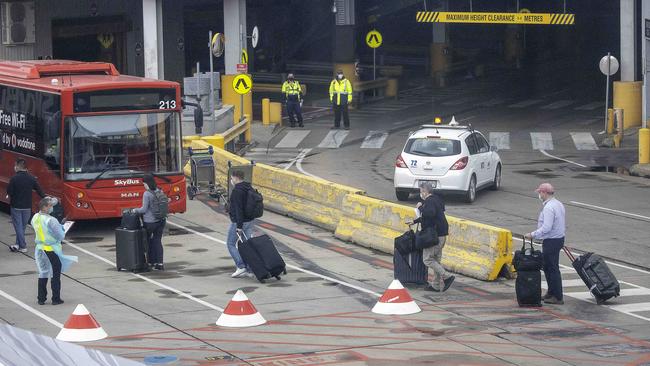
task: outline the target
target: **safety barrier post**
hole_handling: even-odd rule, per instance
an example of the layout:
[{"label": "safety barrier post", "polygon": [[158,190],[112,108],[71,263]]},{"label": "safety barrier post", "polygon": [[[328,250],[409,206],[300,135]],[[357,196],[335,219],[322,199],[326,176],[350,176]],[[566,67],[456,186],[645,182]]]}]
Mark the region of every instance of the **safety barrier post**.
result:
[{"label": "safety barrier post", "polygon": [[262,121],[264,125],[268,125],[270,122],[270,99],[268,98],[263,98],[262,101]]},{"label": "safety barrier post", "polygon": [[250,115],[244,115],[246,123],[246,129],[244,135],[243,133],[244,139],[244,141],[248,144],[249,142],[250,144],[252,140],[251,121],[252,119]]},{"label": "safety barrier post", "polygon": [[398,79],[394,78],[389,78],[387,81],[387,85],[385,91],[385,97],[390,98],[397,98],[398,92]]},{"label": "safety barrier post", "polygon": [[650,128],[641,128],[639,131],[639,164],[650,164]]},{"label": "safety barrier post", "polygon": [[609,135],[613,134],[614,130],[614,109],[609,107],[608,112],[607,131],[605,132]]},{"label": "safety barrier post", "polygon": [[615,81],[613,89],[613,105],[614,109],[618,108],[624,110],[625,116],[625,127],[627,128],[641,126],[642,122],[642,81],[637,81],[631,82]]},{"label": "safety barrier post", "polygon": [[270,123],[279,124],[281,124],[282,120],[282,104],[278,102],[271,102],[270,105]]},{"label": "safety barrier post", "polygon": [[620,108],[615,108],[614,110],[614,114],[616,126],[616,134],[614,137],[614,144],[616,148],[620,147],[622,142],[624,130],[624,110]]}]

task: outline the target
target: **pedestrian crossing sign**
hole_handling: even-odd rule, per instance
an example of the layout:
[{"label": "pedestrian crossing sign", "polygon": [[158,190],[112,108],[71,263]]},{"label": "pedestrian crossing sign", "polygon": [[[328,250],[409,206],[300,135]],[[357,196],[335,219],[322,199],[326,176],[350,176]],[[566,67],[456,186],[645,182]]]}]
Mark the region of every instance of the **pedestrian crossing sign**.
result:
[{"label": "pedestrian crossing sign", "polygon": [[251,91],[253,85],[252,80],[250,76],[246,74],[240,74],[235,77],[232,82],[232,86],[235,92],[242,95],[246,94]]},{"label": "pedestrian crossing sign", "polygon": [[366,42],[369,47],[373,48],[377,48],[381,46],[383,40],[380,32],[376,30],[372,30],[366,34]]}]

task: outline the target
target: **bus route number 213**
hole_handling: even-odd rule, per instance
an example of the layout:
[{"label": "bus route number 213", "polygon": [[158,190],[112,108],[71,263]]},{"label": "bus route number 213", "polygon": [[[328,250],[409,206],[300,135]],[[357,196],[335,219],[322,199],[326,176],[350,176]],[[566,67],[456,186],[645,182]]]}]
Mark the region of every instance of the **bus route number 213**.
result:
[{"label": "bus route number 213", "polygon": [[168,100],[166,101],[163,100],[159,101],[159,109],[175,109],[176,107],[176,100]]}]

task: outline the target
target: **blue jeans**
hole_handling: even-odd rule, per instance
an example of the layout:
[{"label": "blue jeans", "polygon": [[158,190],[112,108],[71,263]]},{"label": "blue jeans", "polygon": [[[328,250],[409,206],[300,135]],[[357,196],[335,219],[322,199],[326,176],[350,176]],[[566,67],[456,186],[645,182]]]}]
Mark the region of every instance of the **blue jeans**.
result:
[{"label": "blue jeans", "polygon": [[544,239],[542,243],[543,255],[543,268],[548,288],[548,293],[559,300],[563,300],[563,294],[561,273],[559,267],[559,254],[564,244],[564,238],[558,238],[556,239]]},{"label": "blue jeans", "polygon": [[26,248],[25,233],[26,227],[29,222],[31,215],[31,209],[17,209],[12,207],[10,210],[12,220],[16,235],[16,239],[15,244],[21,249]]},{"label": "blue jeans", "polygon": [[[241,257],[237,248],[237,241],[238,239],[236,231],[237,226],[236,223],[231,223],[228,230],[227,239],[227,247],[231,256],[236,264],[237,268],[247,268],[246,264]],[[247,238],[252,237],[253,229],[253,222],[252,221],[248,222],[243,222],[243,231]],[[245,240],[244,238],[241,239]]]},{"label": "blue jeans", "polygon": [[145,228],[147,232],[148,247],[147,245],[148,253],[147,254],[148,263],[152,265],[155,264],[163,264],[163,253],[162,238],[164,229],[166,224],[166,220],[162,220],[154,223],[144,223]]}]

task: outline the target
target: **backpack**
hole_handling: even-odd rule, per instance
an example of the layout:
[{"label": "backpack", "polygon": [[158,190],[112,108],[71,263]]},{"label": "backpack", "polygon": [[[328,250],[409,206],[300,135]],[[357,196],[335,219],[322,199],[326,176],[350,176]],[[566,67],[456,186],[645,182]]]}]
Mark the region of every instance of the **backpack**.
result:
[{"label": "backpack", "polygon": [[244,209],[244,214],[245,218],[249,219],[253,219],[257,218],[262,217],[264,209],[263,196],[255,189],[251,187],[247,192],[246,201]]},{"label": "backpack", "polygon": [[168,205],[169,205],[168,197],[166,195],[162,190],[157,190],[153,192],[153,200],[151,210],[155,219],[160,220],[166,219],[169,209]]}]

